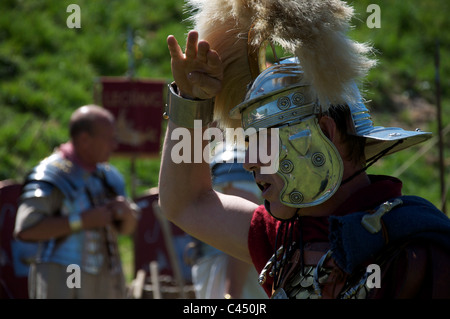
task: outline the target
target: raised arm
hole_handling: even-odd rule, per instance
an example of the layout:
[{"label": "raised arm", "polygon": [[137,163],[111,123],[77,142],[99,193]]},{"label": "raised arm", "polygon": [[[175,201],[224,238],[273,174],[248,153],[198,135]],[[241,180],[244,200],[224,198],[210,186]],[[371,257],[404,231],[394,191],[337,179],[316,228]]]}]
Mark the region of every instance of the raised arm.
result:
[{"label": "raised arm", "polygon": [[[202,159],[203,155],[197,157],[197,164],[194,160],[198,147],[194,150],[194,136],[202,136],[206,127],[193,129],[181,128],[171,121],[169,113],[169,121],[163,148],[159,181],[159,202],[162,209],[167,218],[192,235],[239,259],[250,262],[247,243],[248,232],[252,214],[257,205],[239,197],[226,195],[215,192],[212,188],[209,164]],[[198,33],[192,30],[188,35],[185,55],[173,36],[168,36],[168,45],[172,60],[172,71],[179,95],[186,99],[195,100],[211,99],[220,91],[223,71],[220,58],[216,52],[210,49],[209,44],[204,41],[198,41]],[[172,151],[179,142],[175,137],[180,129],[184,131],[188,130],[191,138],[191,157],[190,161],[178,163],[174,162]],[[209,141],[202,140],[202,153]],[[200,133],[194,134],[194,130],[202,130]],[[198,162],[199,157],[203,161]]]}]

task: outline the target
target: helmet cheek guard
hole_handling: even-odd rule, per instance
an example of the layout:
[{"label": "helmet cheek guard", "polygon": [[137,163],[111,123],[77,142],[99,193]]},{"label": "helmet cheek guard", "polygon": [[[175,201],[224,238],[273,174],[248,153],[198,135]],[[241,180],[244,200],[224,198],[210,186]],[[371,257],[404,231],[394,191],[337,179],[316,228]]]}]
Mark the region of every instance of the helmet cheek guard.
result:
[{"label": "helmet cheek guard", "polygon": [[279,167],[277,174],[281,176],[285,183],[284,187],[280,194],[280,201],[287,206],[299,208],[317,205],[325,201],[333,195],[339,187],[343,174],[343,162],[336,148],[331,142],[323,133],[318,124],[317,116],[312,115],[295,124],[287,125],[279,128],[280,149],[279,160]]}]

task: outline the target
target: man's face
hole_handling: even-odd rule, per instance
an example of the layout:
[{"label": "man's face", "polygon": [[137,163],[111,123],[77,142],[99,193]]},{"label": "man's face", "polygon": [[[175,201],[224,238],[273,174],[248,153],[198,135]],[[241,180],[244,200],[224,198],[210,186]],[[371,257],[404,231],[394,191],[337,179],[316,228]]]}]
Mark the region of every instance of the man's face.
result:
[{"label": "man's face", "polygon": [[[272,163],[270,162],[266,163],[262,163],[259,154],[271,154],[271,152],[278,152],[278,144],[275,151],[272,147],[271,131],[267,131],[267,138],[258,138],[256,159],[250,155],[251,151],[251,146],[249,146],[247,150],[244,164],[244,168],[254,173],[255,180],[262,192],[260,196],[270,203],[270,210],[272,215],[281,219],[288,219],[294,216],[297,210],[296,208],[290,207],[285,205],[280,202],[280,196],[285,184],[284,180],[276,173],[269,173],[271,174],[264,173]],[[278,156],[272,156],[273,160],[275,157],[278,162]]]},{"label": "man's face", "polygon": [[107,162],[109,159],[112,153],[117,147],[117,143],[115,126],[111,123],[102,121],[96,126],[95,133],[90,136],[89,143],[89,149],[90,155],[92,162],[96,163]]}]

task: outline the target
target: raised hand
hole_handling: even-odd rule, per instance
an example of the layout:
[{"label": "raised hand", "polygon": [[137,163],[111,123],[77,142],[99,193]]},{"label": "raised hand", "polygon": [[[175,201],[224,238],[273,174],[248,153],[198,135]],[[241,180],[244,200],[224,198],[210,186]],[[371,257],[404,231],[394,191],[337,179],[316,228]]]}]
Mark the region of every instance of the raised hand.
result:
[{"label": "raised hand", "polygon": [[207,99],[212,98],[221,90],[223,75],[223,68],[221,60],[217,52],[211,49],[208,41],[198,41],[198,31],[190,31],[188,34],[185,53],[183,53],[181,48],[173,35],[168,36],[167,41],[171,59],[172,74],[181,95],[186,98],[197,99]]}]

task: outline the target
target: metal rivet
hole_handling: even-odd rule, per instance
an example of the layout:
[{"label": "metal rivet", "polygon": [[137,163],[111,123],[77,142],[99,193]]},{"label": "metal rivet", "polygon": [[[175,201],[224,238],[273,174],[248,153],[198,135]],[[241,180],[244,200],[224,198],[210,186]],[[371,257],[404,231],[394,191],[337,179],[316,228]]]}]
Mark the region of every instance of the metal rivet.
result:
[{"label": "metal rivet", "polygon": [[326,161],[326,159],[323,153],[319,152],[317,152],[313,154],[311,159],[314,166],[319,167],[323,165]]},{"label": "metal rivet", "polygon": [[303,94],[299,93],[295,93],[294,95],[293,93],[292,100],[294,105],[300,105],[304,103],[305,98]]},{"label": "metal rivet", "polygon": [[280,163],[280,169],[282,172],[283,173],[287,174],[291,172],[294,168],[294,164],[290,160],[286,159]]},{"label": "metal rivet", "polygon": [[301,192],[297,191],[294,191],[290,193],[289,198],[292,204],[298,204],[302,202],[303,200],[303,194]]},{"label": "metal rivet", "polygon": [[277,103],[277,107],[281,110],[285,110],[289,108],[291,104],[291,102],[289,98],[287,97],[282,97],[278,99]]}]

